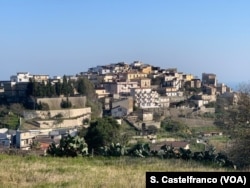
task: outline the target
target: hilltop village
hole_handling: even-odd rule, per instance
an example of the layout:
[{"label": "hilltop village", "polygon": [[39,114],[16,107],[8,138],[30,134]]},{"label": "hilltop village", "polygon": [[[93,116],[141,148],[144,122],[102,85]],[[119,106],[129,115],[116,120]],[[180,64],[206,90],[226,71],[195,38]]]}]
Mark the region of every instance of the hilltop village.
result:
[{"label": "hilltop village", "polygon": [[[107,65],[92,67],[85,72],[80,72],[75,75],[67,75],[50,77],[49,75],[38,75],[27,72],[18,72],[6,81],[0,81],[0,97],[2,104],[9,104],[16,105],[16,111],[19,103],[25,106],[24,110],[19,111],[18,121],[16,129],[11,129],[4,126],[3,120],[1,121],[0,138],[0,147],[7,148],[13,147],[28,151],[32,142],[36,139],[41,143],[41,147],[45,150],[52,141],[58,141],[63,135],[67,134],[76,135],[79,129],[84,126],[87,127],[89,123],[94,117],[111,116],[117,119],[119,123],[125,121],[135,128],[139,132],[138,136],[151,135],[150,128],[154,127],[159,129],[161,120],[167,117],[175,116],[188,118],[198,114],[210,113],[214,113],[214,104],[219,97],[227,99],[231,103],[235,103],[237,99],[235,92],[225,84],[218,82],[216,75],[212,73],[202,73],[201,79],[193,75],[180,72],[175,68],[169,68],[165,69],[144,63],[140,61],[135,61],[130,64],[122,62]],[[91,83],[94,93],[85,95],[87,89],[83,82],[79,82],[79,79],[86,79]],[[89,100],[100,103],[99,111],[94,110]]]}]

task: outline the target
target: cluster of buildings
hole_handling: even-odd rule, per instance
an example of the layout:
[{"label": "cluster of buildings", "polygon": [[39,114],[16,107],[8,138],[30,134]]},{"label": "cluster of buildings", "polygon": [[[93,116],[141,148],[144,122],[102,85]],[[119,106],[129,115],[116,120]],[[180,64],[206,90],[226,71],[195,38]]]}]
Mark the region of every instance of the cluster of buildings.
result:
[{"label": "cluster of buildings", "polygon": [[[153,114],[159,113],[163,116],[170,107],[177,108],[177,104],[182,101],[188,101],[184,107],[198,109],[211,102],[215,102],[218,96],[224,96],[228,98],[234,103],[236,99],[234,93],[227,85],[218,82],[215,74],[209,73],[202,73],[202,77],[198,78],[191,74],[180,72],[175,68],[171,68],[165,69],[144,63],[140,61],[135,61],[130,64],[122,62],[101,66],[91,67],[85,72],[81,72],[73,76],[67,76],[67,79],[76,80],[80,77],[85,77],[94,84],[97,98],[102,104],[103,114],[109,115],[118,118],[126,118],[139,128],[151,125],[159,126],[159,122],[155,122]],[[34,75],[27,72],[19,72],[15,75],[11,76],[9,81],[0,81],[0,97],[4,98],[10,102],[21,102],[26,96],[28,83],[31,78],[36,82],[42,82],[46,84],[50,82],[52,85],[57,82],[62,82],[62,77],[56,76],[52,78],[48,75]],[[44,112],[24,112],[26,120],[39,117],[39,121],[37,120],[34,124],[39,127],[48,129],[53,127],[53,130],[47,131],[46,136],[52,137],[51,133],[57,131],[57,136],[62,135],[56,130],[57,126],[48,116],[59,112],[50,111]],[[91,119],[91,109],[87,109],[83,106],[84,110],[72,111],[69,123],[65,121],[62,127],[67,128],[71,128],[82,123],[84,119]],[[0,143],[9,138],[3,129],[0,133]],[[34,132],[29,130],[24,133],[30,136],[24,142],[29,145],[29,139],[34,138]],[[17,132],[16,137],[18,141],[16,144],[20,148],[25,145],[20,144],[22,139]],[[60,112],[64,116],[68,118],[68,113]],[[49,101],[51,99],[45,99]]]},{"label": "cluster of buildings", "polygon": [[[80,75],[85,76],[96,86],[96,93],[99,98],[105,98],[105,109],[110,111],[111,115],[118,116],[118,109],[121,111],[120,116],[128,115],[132,111],[128,110],[126,111],[127,107],[124,108],[116,102],[118,99],[122,100],[132,98],[134,106],[139,108],[148,110],[151,109],[162,109],[170,107],[173,104],[179,101],[188,100],[192,100],[196,107],[201,107],[210,102],[216,101],[217,96],[227,93],[232,93],[232,90],[226,85],[222,83],[218,83],[216,75],[211,73],[202,73],[202,78],[198,78],[191,74],[180,72],[175,68],[164,69],[157,67],[138,61],[135,61],[131,64],[127,64],[123,62],[104,66],[98,66],[90,68],[87,72],[80,73]],[[201,92],[191,92],[195,90]],[[112,103],[109,105],[106,103]]]}]

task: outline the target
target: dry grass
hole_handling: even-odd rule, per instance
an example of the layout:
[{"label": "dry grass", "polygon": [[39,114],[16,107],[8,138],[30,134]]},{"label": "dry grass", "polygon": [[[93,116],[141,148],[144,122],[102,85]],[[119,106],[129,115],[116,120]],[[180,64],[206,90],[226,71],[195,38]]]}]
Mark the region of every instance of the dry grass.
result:
[{"label": "dry grass", "polygon": [[56,187],[60,188],[64,187],[81,188],[85,187],[102,188],[128,188],[132,187],[141,188],[145,188],[145,176],[147,171],[159,171],[163,172],[170,171],[226,171],[226,169],[220,168],[215,168],[203,166],[198,163],[192,162],[185,162],[181,160],[172,160],[153,158],[131,158],[127,157],[117,158],[102,158],[98,157],[72,158],[64,158],[42,157],[28,156],[24,157],[20,156],[16,156],[0,155],[0,161],[1,165],[0,172],[0,187],[6,188],[19,187],[17,188],[32,187],[40,188],[38,187]]}]

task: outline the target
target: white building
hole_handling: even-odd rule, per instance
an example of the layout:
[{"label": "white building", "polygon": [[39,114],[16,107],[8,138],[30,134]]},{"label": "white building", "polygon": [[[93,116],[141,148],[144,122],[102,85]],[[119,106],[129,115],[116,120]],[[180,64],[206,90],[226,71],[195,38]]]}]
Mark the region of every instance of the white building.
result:
[{"label": "white building", "polygon": [[150,88],[136,88],[131,90],[131,94],[133,97],[135,101],[135,106],[136,106],[143,109],[148,108],[159,108],[160,106],[159,94],[155,91]]},{"label": "white building", "polygon": [[34,77],[33,76],[32,74],[31,76],[29,72],[17,72],[17,75],[12,75],[10,78],[11,82],[29,82],[29,79]]}]

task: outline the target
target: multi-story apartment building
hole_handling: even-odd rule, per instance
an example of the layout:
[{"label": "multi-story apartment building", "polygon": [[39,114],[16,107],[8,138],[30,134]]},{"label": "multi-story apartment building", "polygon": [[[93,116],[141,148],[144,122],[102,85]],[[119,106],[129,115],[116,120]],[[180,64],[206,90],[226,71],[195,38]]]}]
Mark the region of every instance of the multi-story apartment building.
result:
[{"label": "multi-story apartment building", "polygon": [[95,93],[96,93],[98,98],[102,98],[106,97],[110,95],[111,94],[107,92],[105,88],[100,87],[96,87],[98,88],[95,88]]},{"label": "multi-story apartment building", "polygon": [[218,94],[222,94],[228,92],[232,92],[232,89],[230,88],[226,85],[222,83],[218,83],[216,89],[218,93]]},{"label": "multi-story apartment building", "polygon": [[151,87],[151,79],[149,78],[139,78],[137,79],[133,79],[130,81],[134,81],[138,82],[138,86],[141,88],[147,88]]},{"label": "multi-story apartment building", "polygon": [[202,84],[200,79],[192,79],[190,80],[185,82],[185,87],[188,88],[201,88],[201,86]]},{"label": "multi-story apartment building", "polygon": [[159,102],[160,108],[168,108],[170,105],[170,98],[167,96],[159,96]]},{"label": "multi-story apartment building", "polygon": [[183,73],[178,73],[176,69],[170,69],[172,70],[167,70],[166,74],[165,72],[164,75],[164,81],[162,85],[164,87],[173,87],[177,89],[178,90],[183,87],[184,83]]},{"label": "multi-story apartment building", "polygon": [[202,81],[203,85],[213,86],[216,87],[217,85],[217,81],[216,74],[208,73],[202,73]]},{"label": "multi-story apartment building", "polygon": [[109,66],[97,66],[95,67],[89,68],[88,71],[90,73],[105,74],[112,72],[111,71],[111,67]]},{"label": "multi-story apartment building", "polygon": [[129,64],[127,64],[123,62],[121,62],[113,64],[109,65],[111,66],[111,71],[112,73],[116,73],[127,72],[129,69]]},{"label": "multi-story apartment building", "polygon": [[142,65],[140,68],[140,70],[142,73],[149,74],[152,72],[152,66],[147,64],[146,65]]},{"label": "multi-story apartment building", "polygon": [[174,88],[177,90],[180,90],[178,89],[182,88],[183,84],[183,80],[182,80],[178,78],[174,78],[170,79],[165,80],[164,84],[163,82],[163,87],[167,87]]},{"label": "multi-story apartment building", "polygon": [[11,83],[12,82],[17,82],[15,83],[22,82],[29,82],[30,78],[33,78],[33,74],[32,76],[29,72],[17,72],[17,73],[16,75],[12,75],[10,78]]},{"label": "multi-story apartment building", "polygon": [[102,85],[108,93],[114,94],[129,95],[130,95],[131,89],[134,88],[138,88],[138,82],[134,81],[126,81],[122,82],[118,82],[108,83],[103,83]]},{"label": "multi-story apartment building", "polygon": [[49,79],[49,75],[38,74],[40,75],[36,74],[38,75],[33,75],[33,78],[35,82],[45,82],[43,83],[47,84]]},{"label": "multi-story apartment building", "polygon": [[134,61],[134,62],[130,64],[130,67],[134,68],[139,67],[141,67],[143,64],[143,62],[139,61]]},{"label": "multi-story apartment building", "polygon": [[100,75],[99,77],[102,83],[103,82],[113,82],[117,79],[117,75],[113,73],[106,73],[108,74]]},{"label": "multi-story apartment building", "polygon": [[194,76],[191,74],[182,74],[182,77],[185,82],[188,81],[190,81],[194,79]]},{"label": "multi-story apartment building", "polygon": [[129,81],[134,79],[143,78],[147,78],[148,74],[140,72],[133,70],[134,71],[130,71],[126,73],[123,73],[119,74],[119,80],[122,81]]},{"label": "multi-story apartment building", "polygon": [[159,108],[160,106],[159,93],[158,95],[157,91],[153,90],[150,88],[135,88],[131,90],[131,95],[133,96],[135,104],[135,106],[143,109],[148,108]]}]

